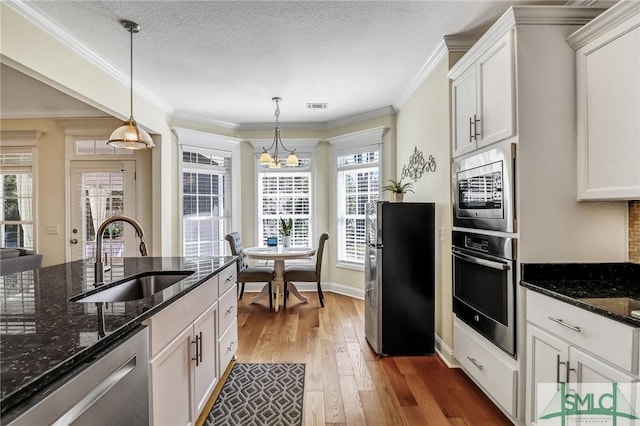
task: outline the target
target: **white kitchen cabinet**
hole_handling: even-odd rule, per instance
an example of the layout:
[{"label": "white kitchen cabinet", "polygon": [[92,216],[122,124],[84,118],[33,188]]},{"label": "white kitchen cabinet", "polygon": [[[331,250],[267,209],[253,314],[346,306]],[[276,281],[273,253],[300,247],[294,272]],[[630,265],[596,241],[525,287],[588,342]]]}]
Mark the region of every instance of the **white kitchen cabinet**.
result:
[{"label": "white kitchen cabinet", "polygon": [[636,200],[640,198],[640,2],[620,2],[566,39],[576,51],[577,69],[577,135],[578,141],[577,166],[578,200]]},{"label": "white kitchen cabinet", "polygon": [[[638,358],[638,330],[626,325],[532,291],[527,290],[527,340],[526,419],[527,425],[536,425],[537,394],[538,384],[549,383],[566,383],[569,390],[580,394],[584,384],[601,383],[630,383],[638,381],[637,372],[629,371],[635,369],[635,365],[632,361]],[[595,353],[611,354],[604,358],[599,357]],[[626,370],[619,367],[619,363],[628,366]]]},{"label": "white kitchen cabinet", "polygon": [[217,344],[217,322],[218,306],[217,302],[205,311],[194,323],[190,325],[174,340],[161,350],[159,354],[150,360],[151,368],[152,396],[153,401],[152,420],[154,425],[194,425],[218,381]]},{"label": "white kitchen cabinet", "polygon": [[220,285],[219,289],[220,295],[218,317],[218,327],[219,367],[219,371],[221,376],[231,361],[236,355],[238,344],[237,315],[237,290],[235,285],[236,279],[236,269],[234,264],[233,266],[220,273]]},{"label": "white kitchen cabinet", "polygon": [[237,346],[237,300],[235,286],[235,275],[236,265],[232,264],[213,277],[147,320],[150,332],[151,396],[151,417],[153,425],[194,425],[219,381],[220,376],[228,366],[236,352]]},{"label": "white kitchen cabinet", "polygon": [[516,361],[477,333],[457,318],[454,318],[454,355],[465,372],[475,380],[508,415],[515,417],[517,413],[518,366]]},{"label": "white kitchen cabinet", "polygon": [[515,79],[512,31],[508,31],[497,40],[492,40],[490,45],[480,46],[482,50],[475,61],[463,69],[453,67],[450,76],[452,80],[453,157],[470,152],[478,148],[509,138],[515,134]]}]

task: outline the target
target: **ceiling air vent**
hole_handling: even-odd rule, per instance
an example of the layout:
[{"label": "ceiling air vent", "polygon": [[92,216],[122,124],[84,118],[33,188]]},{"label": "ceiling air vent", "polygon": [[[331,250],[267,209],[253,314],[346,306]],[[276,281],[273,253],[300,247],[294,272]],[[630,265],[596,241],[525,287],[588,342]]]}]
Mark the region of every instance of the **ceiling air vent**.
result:
[{"label": "ceiling air vent", "polygon": [[309,109],[327,109],[328,105],[328,103],[306,103],[306,107]]}]

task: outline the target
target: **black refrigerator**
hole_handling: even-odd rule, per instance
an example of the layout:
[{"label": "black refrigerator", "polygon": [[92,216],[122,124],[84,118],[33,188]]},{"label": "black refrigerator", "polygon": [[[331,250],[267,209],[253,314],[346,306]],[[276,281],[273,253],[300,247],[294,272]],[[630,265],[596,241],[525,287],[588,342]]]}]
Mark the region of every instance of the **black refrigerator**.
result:
[{"label": "black refrigerator", "polygon": [[421,355],[434,353],[434,291],[435,203],[393,203],[381,201],[367,204],[366,221],[365,287],[365,337],[376,353],[382,355]]}]

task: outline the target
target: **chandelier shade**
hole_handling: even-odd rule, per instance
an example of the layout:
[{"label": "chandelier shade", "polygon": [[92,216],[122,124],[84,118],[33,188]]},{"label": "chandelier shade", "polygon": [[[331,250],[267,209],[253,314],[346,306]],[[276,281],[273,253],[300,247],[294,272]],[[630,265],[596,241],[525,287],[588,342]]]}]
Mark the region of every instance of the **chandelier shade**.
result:
[{"label": "chandelier shade", "polygon": [[[282,163],[289,167],[295,167],[299,165],[299,160],[294,150],[287,149],[282,141],[279,123],[279,118],[280,112],[279,103],[283,99],[279,97],[273,97],[272,99],[276,104],[275,114],[276,122],[274,128],[275,132],[273,141],[269,148],[264,148],[264,146],[258,162],[263,166],[267,166],[270,168],[280,168]],[[288,153],[286,160],[279,157],[279,146],[281,146],[283,151]]]},{"label": "chandelier shade", "polygon": [[130,117],[124,124],[113,131],[107,143],[117,148],[133,150],[137,150],[150,149],[155,147],[153,140],[148,132],[138,126],[133,117],[133,34],[138,33],[141,29],[140,25],[134,22],[125,20],[119,21],[126,30],[130,32]]}]

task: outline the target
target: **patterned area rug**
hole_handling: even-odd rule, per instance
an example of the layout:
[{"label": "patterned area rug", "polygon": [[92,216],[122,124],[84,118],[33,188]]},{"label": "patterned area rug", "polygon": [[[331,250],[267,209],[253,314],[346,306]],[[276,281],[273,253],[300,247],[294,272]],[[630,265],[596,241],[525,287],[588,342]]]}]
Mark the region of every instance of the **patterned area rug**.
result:
[{"label": "patterned area rug", "polygon": [[300,426],[302,422],[302,416],[305,370],[305,364],[275,363],[271,364],[249,363],[235,363],[205,423],[206,426],[214,425],[243,426]]}]

